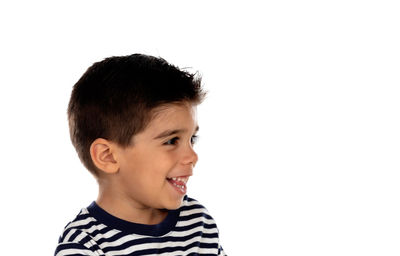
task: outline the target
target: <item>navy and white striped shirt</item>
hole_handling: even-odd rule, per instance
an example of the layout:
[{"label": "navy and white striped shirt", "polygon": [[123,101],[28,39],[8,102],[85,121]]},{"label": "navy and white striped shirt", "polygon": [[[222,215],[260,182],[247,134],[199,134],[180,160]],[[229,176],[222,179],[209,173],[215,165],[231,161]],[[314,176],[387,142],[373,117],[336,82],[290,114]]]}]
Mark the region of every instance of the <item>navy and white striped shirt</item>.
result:
[{"label": "navy and white striped shirt", "polygon": [[63,233],[60,238],[55,253],[56,256],[97,255],[117,256],[136,255],[224,255],[225,254],[219,242],[218,230],[215,222],[209,214],[207,210],[195,200],[185,196],[181,207],[176,210],[169,211],[167,216],[160,224],[154,225],[150,225],[138,224],[122,220],[108,213],[101,208],[94,202],[89,207],[82,209],[76,218],[66,226]]}]

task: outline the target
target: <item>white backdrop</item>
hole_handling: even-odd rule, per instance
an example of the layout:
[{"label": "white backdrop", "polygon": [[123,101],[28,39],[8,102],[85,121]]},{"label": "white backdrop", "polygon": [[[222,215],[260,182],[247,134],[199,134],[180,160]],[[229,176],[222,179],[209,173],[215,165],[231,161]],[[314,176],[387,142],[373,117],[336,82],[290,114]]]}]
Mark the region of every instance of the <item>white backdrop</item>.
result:
[{"label": "white backdrop", "polygon": [[222,244],[228,255],[399,255],[400,251],[400,173],[400,100],[400,33],[400,9],[397,1],[226,1],[95,1],[4,1],[0,3],[0,62],[1,168],[0,190],[1,206],[0,231],[1,255],[52,255],[63,227],[84,207],[96,198],[97,189],[95,181],[80,163],[69,140],[66,116],[66,109],[72,86],[92,63],[113,55],[123,55],[139,52],[163,57],[173,64],[200,72],[209,95],[199,110],[200,140],[197,146],[200,161],[189,184],[189,195],[201,201],[215,218],[219,227]]}]

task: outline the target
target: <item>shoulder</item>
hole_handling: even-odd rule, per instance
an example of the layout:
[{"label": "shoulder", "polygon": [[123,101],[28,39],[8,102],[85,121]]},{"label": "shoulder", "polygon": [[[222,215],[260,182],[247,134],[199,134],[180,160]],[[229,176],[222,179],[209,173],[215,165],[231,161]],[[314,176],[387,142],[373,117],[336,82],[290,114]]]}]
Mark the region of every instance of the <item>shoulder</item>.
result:
[{"label": "shoulder", "polygon": [[208,214],[208,211],[200,202],[195,199],[192,198],[188,196],[185,196],[182,202],[181,209],[180,207],[181,212],[184,211],[188,211],[197,209],[200,211],[207,212]]},{"label": "shoulder", "polygon": [[191,242],[194,238],[192,237],[197,234],[198,243],[199,247],[199,251],[206,253],[209,255],[225,255],[220,245],[219,236],[219,231],[215,221],[211,216],[207,209],[198,201],[185,195],[180,211],[179,220],[176,226],[175,231],[182,237],[190,238]]},{"label": "shoulder", "polygon": [[85,234],[84,230],[91,228],[92,226],[96,224],[96,220],[91,216],[86,208],[83,208],[73,221],[69,222],[64,228],[62,234],[59,239],[59,243],[79,242]]},{"label": "shoulder", "polygon": [[185,196],[182,205],[180,209],[180,215],[179,219],[180,221],[201,222],[210,228],[217,228],[216,224],[214,220],[210,214],[207,208],[204,206],[198,201],[197,200],[187,196]]},{"label": "shoulder", "polygon": [[87,208],[83,208],[73,221],[69,222],[65,227],[59,239],[57,248],[54,255],[58,256],[71,255],[96,255],[93,253],[100,249],[92,238],[93,236],[93,232],[102,228],[101,224],[89,214]]}]

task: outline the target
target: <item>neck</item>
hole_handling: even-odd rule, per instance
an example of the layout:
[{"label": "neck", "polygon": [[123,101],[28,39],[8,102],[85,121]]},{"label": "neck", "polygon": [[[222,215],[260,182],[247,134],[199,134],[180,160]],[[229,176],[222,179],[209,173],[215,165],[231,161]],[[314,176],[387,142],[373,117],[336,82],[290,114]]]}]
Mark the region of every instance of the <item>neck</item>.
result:
[{"label": "neck", "polygon": [[122,193],[108,188],[100,185],[99,188],[99,193],[96,202],[99,206],[107,212],[114,216],[127,221],[140,224],[153,225],[161,223],[164,220],[168,213],[168,211],[166,210],[157,209],[146,206],[134,200],[127,197]]}]

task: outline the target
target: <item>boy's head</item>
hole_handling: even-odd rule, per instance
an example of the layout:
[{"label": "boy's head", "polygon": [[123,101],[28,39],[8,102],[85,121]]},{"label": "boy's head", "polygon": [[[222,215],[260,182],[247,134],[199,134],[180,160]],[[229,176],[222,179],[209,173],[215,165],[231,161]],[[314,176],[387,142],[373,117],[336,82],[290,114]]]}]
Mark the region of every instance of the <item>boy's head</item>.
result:
[{"label": "boy's head", "polygon": [[132,138],[145,130],[149,123],[169,106],[195,106],[203,100],[205,94],[201,87],[201,79],[168,63],[163,59],[140,54],[134,54],[129,56],[111,57],[94,64],[89,68],[75,85],[72,92],[68,108],[68,116],[71,140],[82,162],[89,171],[97,177],[104,171],[93,159],[93,144],[99,137],[122,148],[131,147],[134,142]]}]

